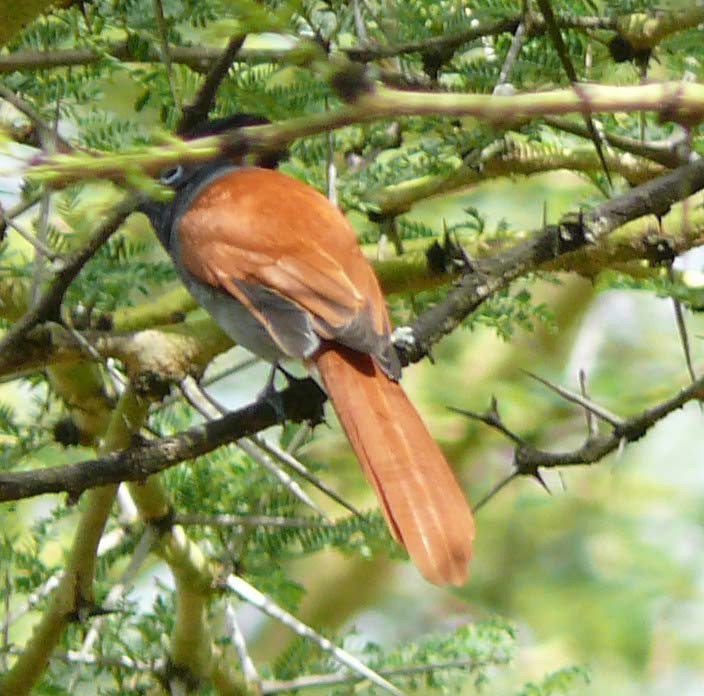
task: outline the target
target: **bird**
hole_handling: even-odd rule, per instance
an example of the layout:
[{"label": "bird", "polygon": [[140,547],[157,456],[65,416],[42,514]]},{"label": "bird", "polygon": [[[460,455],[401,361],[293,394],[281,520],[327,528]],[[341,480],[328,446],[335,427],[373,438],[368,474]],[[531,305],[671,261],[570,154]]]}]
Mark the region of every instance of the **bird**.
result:
[{"label": "bird", "polygon": [[[472,512],[453,471],[400,384],[401,366],[392,339],[392,325],[377,277],[358,244],[354,229],[340,210],[315,188],[274,168],[279,157],[268,160],[264,166],[245,164],[241,157],[224,155],[204,164],[173,167],[161,176],[162,183],[175,191],[169,202],[146,201],[142,207],[190,294],[236,343],[275,365],[285,359],[297,359],[318,376],[365,475],[374,490],[392,536],[403,546],[426,581],[440,585],[463,585],[467,580],[475,529]],[[201,125],[187,137],[194,137],[263,121],[244,115],[237,115]]]}]

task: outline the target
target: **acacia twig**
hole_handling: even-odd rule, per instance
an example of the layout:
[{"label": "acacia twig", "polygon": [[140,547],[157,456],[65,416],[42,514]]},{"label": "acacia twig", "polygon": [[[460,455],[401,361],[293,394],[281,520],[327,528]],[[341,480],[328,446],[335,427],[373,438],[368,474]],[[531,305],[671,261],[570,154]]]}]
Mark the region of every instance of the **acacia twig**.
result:
[{"label": "acacia twig", "polygon": [[56,151],[66,153],[73,151],[73,146],[60,136],[54,127],[48,124],[42,116],[29,104],[6,86],[0,83],[0,97],[7,101],[19,111],[31,122],[32,126],[36,129],[41,140],[51,144]]},{"label": "acacia twig", "polygon": [[627,222],[648,214],[664,216],[673,204],[704,188],[704,160],[700,160],[662,175],[609,200],[587,212],[565,215],[558,225],[549,226],[491,259],[476,261],[476,271],[464,275],[443,301],[425,311],[409,328],[407,339],[399,349],[402,364],[418,361],[426,355],[429,348],[452,331],[488,298],[528,271],[564,255],[596,243]]},{"label": "acacia twig", "polygon": [[162,0],[152,0],[152,6],[156,23],[157,31],[159,38],[159,44],[161,55],[161,61],[166,71],[167,77],[172,98],[177,109],[181,108],[180,96],[177,91],[174,78],[174,74],[170,56],[168,37],[168,28],[163,7]]},{"label": "acacia twig", "polygon": [[510,75],[517,60],[527,37],[526,33],[525,22],[521,21],[518,25],[513,36],[512,42],[501,69],[497,83],[494,88],[493,93],[497,94],[501,93],[501,88],[510,81]]},{"label": "acacia twig", "polygon": [[[688,163],[689,157],[682,151],[679,140],[675,137],[662,141],[646,141],[605,131],[602,135],[603,139],[611,146],[642,158],[651,160],[671,169]],[[585,138],[589,138],[589,130],[582,124],[565,118],[546,116],[544,122],[553,128]]]},{"label": "acacia twig", "polygon": [[[68,492],[74,498],[89,488],[124,481],[139,481],[188,459],[192,459],[238,439],[255,433],[280,422],[280,412],[269,402],[263,399],[211,422],[196,426],[171,437],[143,442],[101,458],[63,466],[16,472],[0,472],[0,503],[48,493]],[[313,380],[307,379],[294,382],[277,396],[287,420],[319,422],[322,416],[323,393]]]},{"label": "acacia twig", "polygon": [[325,519],[315,518],[292,518],[281,516],[253,515],[241,515],[228,513],[216,514],[182,513],[176,513],[173,517],[173,522],[182,526],[197,526],[195,525],[222,527],[256,527],[299,528],[303,529],[310,528],[335,528],[335,523]]},{"label": "acacia twig", "polygon": [[204,82],[192,103],[184,107],[181,119],[176,130],[177,134],[186,134],[194,127],[206,120],[213,105],[218,88],[226,76],[236,56],[241,49],[247,35],[236,35],[231,38],[224,50],[212,66]]},{"label": "acacia twig", "polygon": [[276,604],[254,587],[238,576],[230,575],[225,581],[225,586],[242,599],[288,627],[298,635],[312,641],[323,650],[331,654],[336,660],[387,692],[399,696],[403,696],[402,692],[380,675],[349,653],[343,650],[302,622],[294,616]]},{"label": "acacia twig", "polygon": [[[690,401],[704,399],[704,377],[699,377],[695,382],[680,390],[669,398],[628,418],[616,418],[609,434],[599,434],[590,429],[583,444],[572,451],[560,452],[549,452],[532,446],[513,433],[500,419],[495,408],[490,408],[490,418],[485,415],[459,409],[454,410],[487,424],[511,439],[516,445],[514,452],[515,473],[501,482],[491,493],[490,497],[500,490],[510,480],[518,475],[532,476],[542,482],[539,472],[540,469],[587,465],[597,463],[613,452],[621,452],[626,444],[640,439],[661,420]],[[584,400],[569,399],[584,406]],[[589,411],[594,412],[593,404],[589,401]]]},{"label": "acacia twig", "polygon": [[41,193],[37,193],[17,202],[14,206],[6,210],[2,210],[2,215],[0,218],[0,241],[4,238],[5,230],[10,221],[21,215],[36,205],[41,200]]},{"label": "acacia twig", "polygon": [[[500,654],[493,660],[483,660],[470,658],[453,660],[419,665],[408,665],[398,668],[379,670],[377,673],[384,677],[401,677],[432,673],[436,671],[453,670],[473,670],[492,665],[508,663],[510,659],[508,654]],[[263,694],[271,694],[315,688],[329,688],[336,685],[359,682],[364,678],[356,674],[318,674],[316,675],[306,675],[289,680],[268,680],[263,682]]]},{"label": "acacia twig", "polygon": [[[327,485],[323,480],[313,474],[293,455],[268,441],[258,433],[250,437],[238,440],[236,444],[255,461],[269,471],[302,502],[315,510],[324,517],[324,513],[320,509],[301,488],[298,483],[276,465],[272,458],[296,472],[301,477],[354,515],[361,516],[360,512],[351,504]],[[228,411],[198,385],[192,377],[186,377],[180,385],[185,396],[203,416],[211,420],[223,415]]]},{"label": "acacia twig", "polygon": [[523,370],[528,376],[546,386],[557,393],[568,401],[578,404],[588,413],[598,417],[615,427],[619,427],[623,425],[623,419],[596,403],[587,398],[584,394],[578,394],[566,388],[556,384],[529,371]]},{"label": "acacia twig", "polygon": [[[550,0],[535,0],[542,13],[547,27],[547,32],[557,52],[564,70],[574,89],[579,93],[581,89],[580,83],[554,14]],[[610,187],[612,183],[611,175],[605,158],[601,134],[597,130],[591,112],[586,109],[582,115],[590,138],[593,143]]]},{"label": "acacia twig", "polygon": [[[595,414],[592,408],[584,407],[587,430],[590,437],[595,437],[598,433],[598,423],[595,417]],[[584,399],[589,400],[590,406],[594,406],[594,402],[589,397],[587,390],[587,378],[584,370],[580,369],[578,374],[580,390],[580,394]]]},{"label": "acacia twig", "polygon": [[[696,381],[696,374],[694,369],[690,342],[688,333],[682,303],[675,295],[671,299],[673,306],[677,330],[684,356],[686,368],[691,381]],[[668,271],[668,277],[673,286],[675,283],[674,270],[670,264]]]},{"label": "acacia twig", "polygon": [[320,515],[325,517],[325,514],[321,507],[315,503],[296,480],[279,466],[260,448],[256,442],[249,438],[241,438],[236,441],[237,446],[254,461],[268,471],[296,498]]},{"label": "acacia twig", "polygon": [[232,643],[238,655],[246,685],[251,690],[252,694],[262,694],[261,679],[255,665],[248,651],[245,638],[237,620],[235,609],[231,603],[227,601],[225,609],[225,627],[230,637]]},{"label": "acacia twig", "polygon": [[0,216],[2,219],[2,224],[3,228],[10,227],[13,229],[39,253],[45,257],[50,261],[57,261],[60,267],[61,254],[53,250],[42,240],[38,237],[34,235],[21,224],[15,220],[13,216],[0,210]]},{"label": "acacia twig", "polygon": [[355,507],[327,485],[324,481],[310,472],[298,459],[288,452],[269,442],[259,435],[254,435],[251,439],[257,446],[284,464],[292,469],[303,478],[340,505],[356,516],[361,516],[361,514]]},{"label": "acacia twig", "polygon": [[[241,438],[236,441],[236,445],[255,462],[270,473],[296,498],[322,516],[325,516],[321,509],[302,488],[299,483],[286,472],[281,469],[261,448],[260,443],[251,438]],[[181,390],[185,397],[207,420],[212,421],[228,412],[201,388],[197,384],[193,378],[189,376],[184,379],[181,384]]]}]

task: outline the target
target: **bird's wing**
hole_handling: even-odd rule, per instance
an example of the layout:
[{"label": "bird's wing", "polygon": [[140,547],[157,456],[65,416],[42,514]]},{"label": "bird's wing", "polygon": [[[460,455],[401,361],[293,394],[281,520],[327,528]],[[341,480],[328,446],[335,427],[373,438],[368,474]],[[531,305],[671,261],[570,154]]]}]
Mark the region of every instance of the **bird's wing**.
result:
[{"label": "bird's wing", "polygon": [[181,258],[188,271],[211,286],[223,288],[246,306],[273,334],[277,333],[273,317],[266,317],[266,305],[259,301],[257,289],[262,287],[279,294],[309,312],[316,332],[323,338],[336,339],[355,349],[376,354],[382,342],[388,344],[390,327],[384,300],[375,275],[358,247],[354,232],[344,216],[317,191],[297,180],[273,170],[249,168],[229,171],[208,184],[200,191],[177,223]]}]

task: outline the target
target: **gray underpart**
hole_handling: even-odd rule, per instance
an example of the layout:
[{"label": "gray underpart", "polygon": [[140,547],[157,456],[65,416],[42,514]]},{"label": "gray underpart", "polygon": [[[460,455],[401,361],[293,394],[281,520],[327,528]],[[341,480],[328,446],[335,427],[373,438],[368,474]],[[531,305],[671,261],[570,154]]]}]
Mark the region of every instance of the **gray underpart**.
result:
[{"label": "gray underpart", "polygon": [[[277,340],[273,338],[269,331],[247,308],[228,292],[202,282],[186,271],[180,273],[185,285],[196,301],[209,312],[218,325],[238,344],[267,361],[278,362],[288,357],[303,360],[310,358],[320,346],[320,339],[313,329],[310,314],[279,294],[262,287],[257,287],[257,301],[252,303],[266,318]],[[239,288],[245,284],[235,281]]]}]

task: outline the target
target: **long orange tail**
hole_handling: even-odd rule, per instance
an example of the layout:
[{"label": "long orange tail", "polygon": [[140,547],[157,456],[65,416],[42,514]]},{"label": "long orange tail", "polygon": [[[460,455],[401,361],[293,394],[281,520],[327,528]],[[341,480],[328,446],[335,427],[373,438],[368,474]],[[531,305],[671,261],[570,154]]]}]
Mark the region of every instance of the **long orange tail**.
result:
[{"label": "long orange tail", "polygon": [[462,584],[466,581],[474,534],[474,523],[472,513],[449,465],[400,385],[387,377],[368,355],[351,350],[336,344],[327,344],[313,358],[334,408],[367,478],[374,488],[393,536],[406,548],[412,560],[426,579],[436,584]]}]

